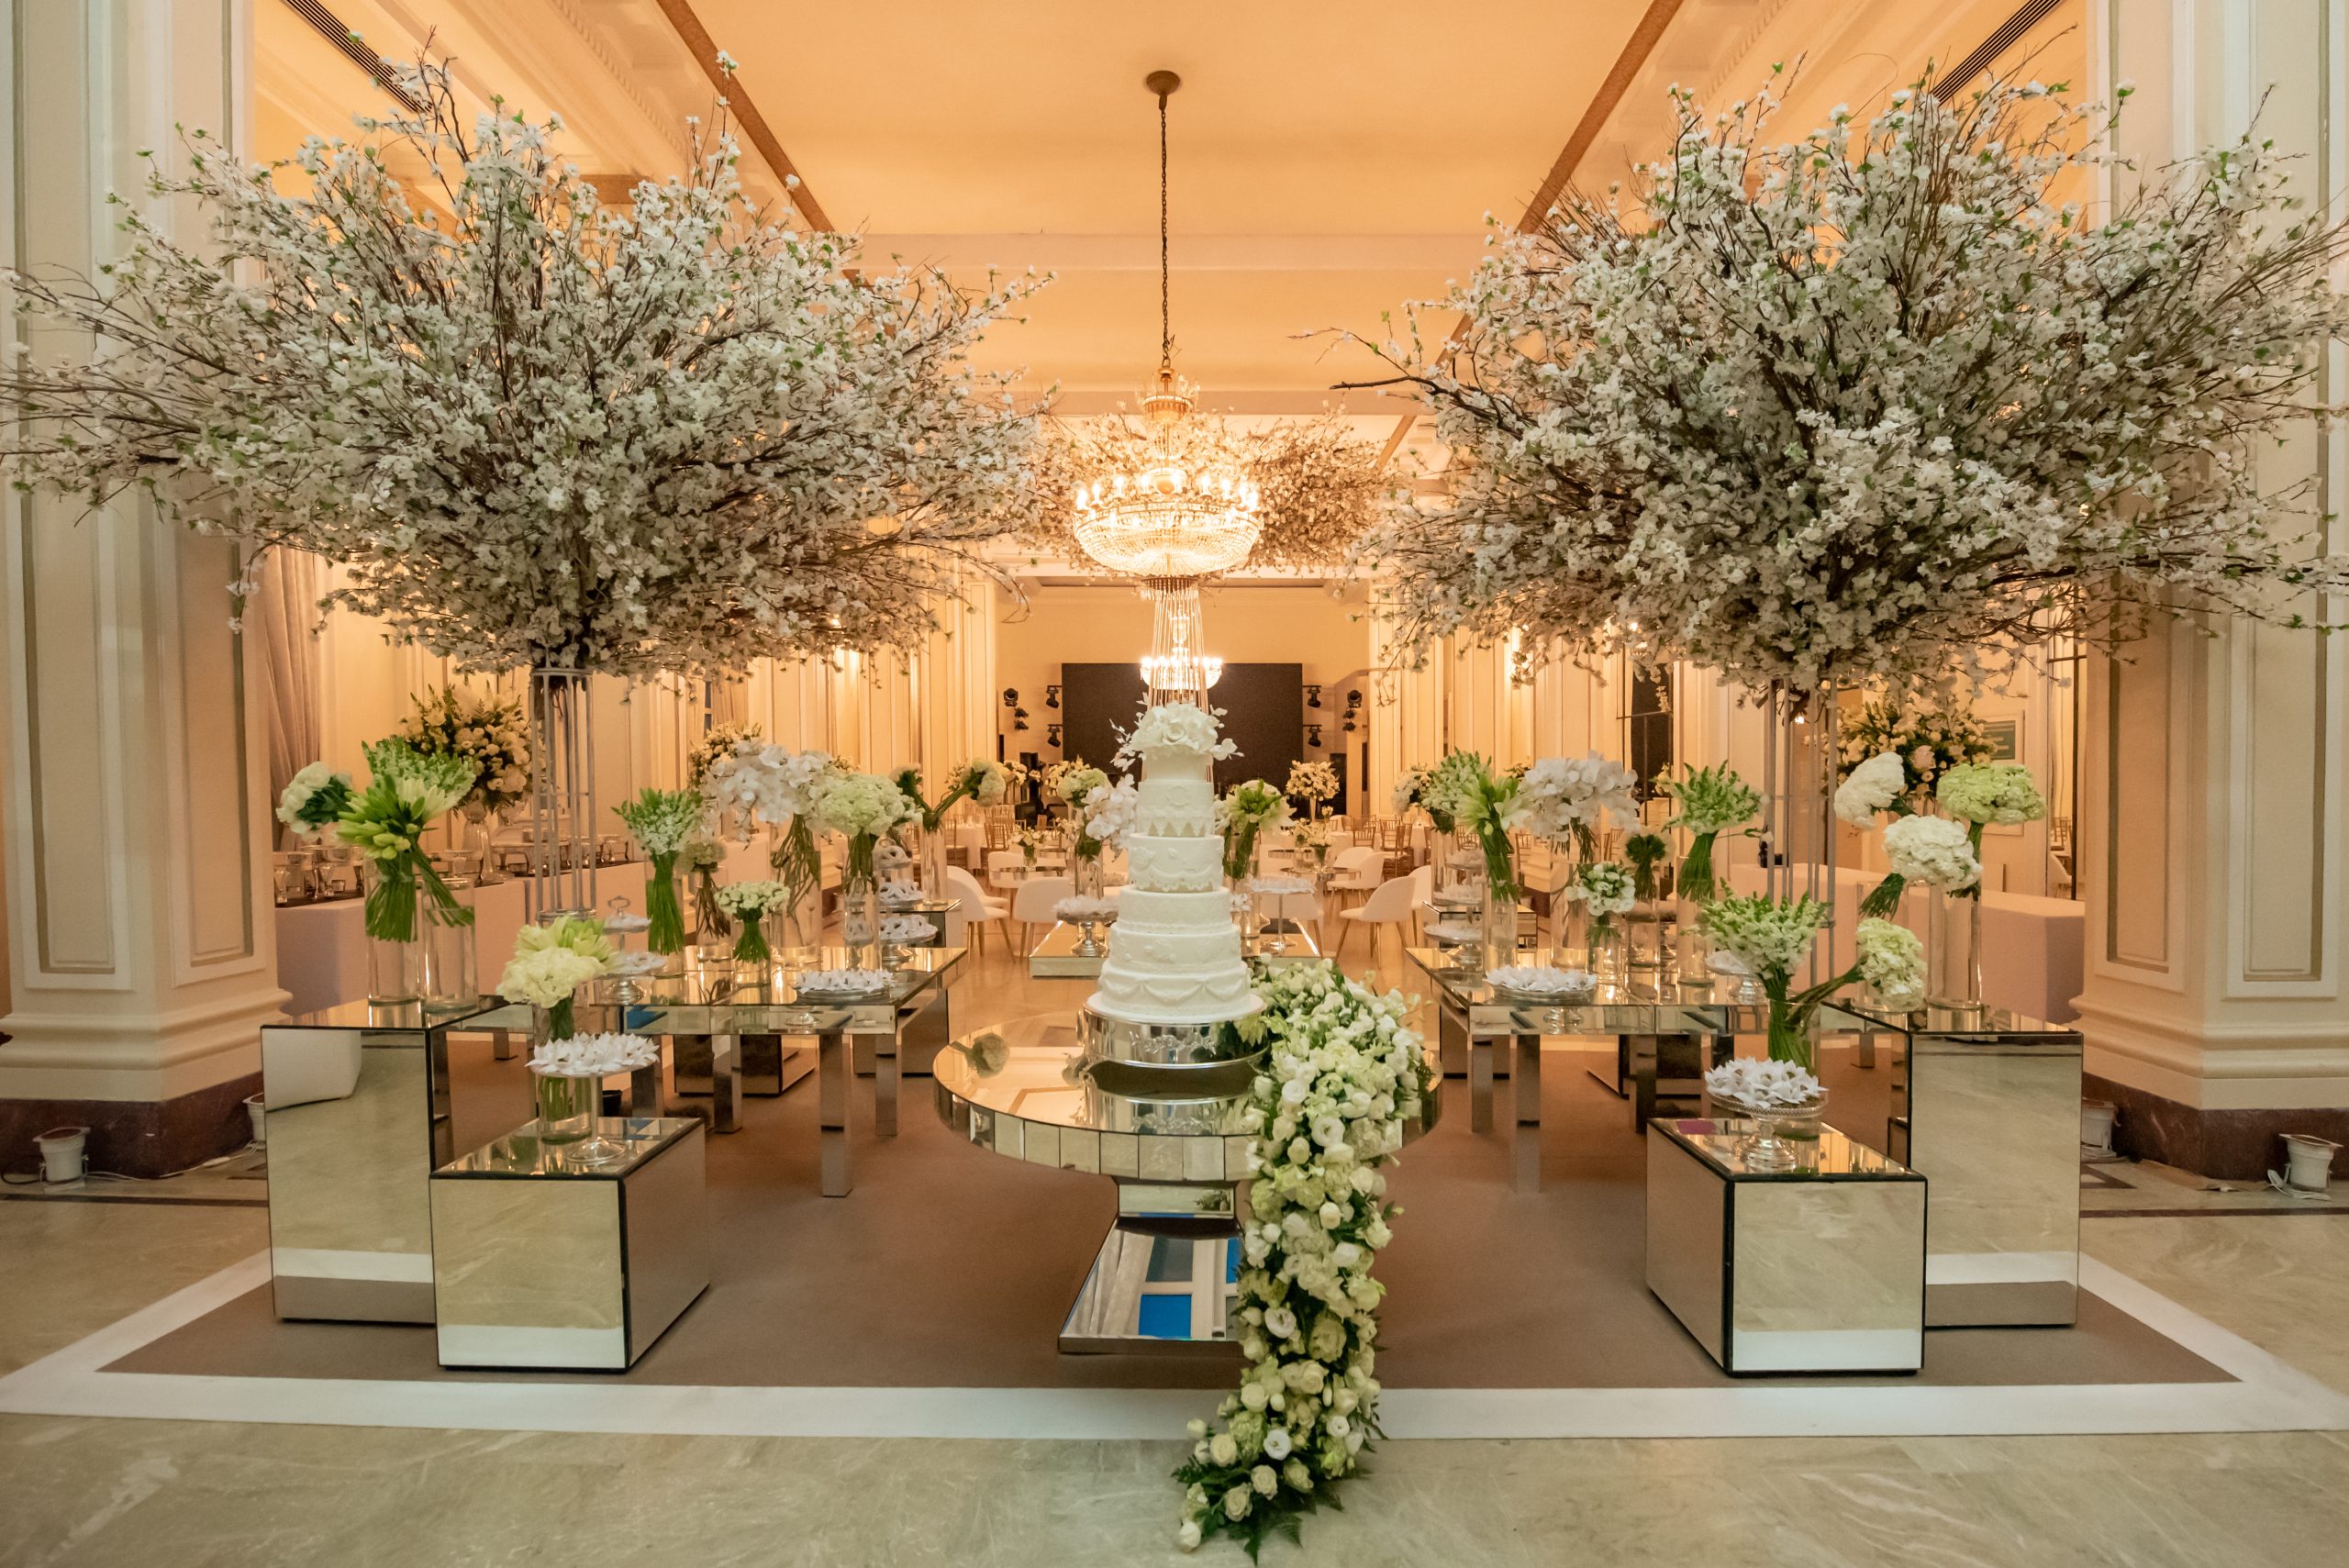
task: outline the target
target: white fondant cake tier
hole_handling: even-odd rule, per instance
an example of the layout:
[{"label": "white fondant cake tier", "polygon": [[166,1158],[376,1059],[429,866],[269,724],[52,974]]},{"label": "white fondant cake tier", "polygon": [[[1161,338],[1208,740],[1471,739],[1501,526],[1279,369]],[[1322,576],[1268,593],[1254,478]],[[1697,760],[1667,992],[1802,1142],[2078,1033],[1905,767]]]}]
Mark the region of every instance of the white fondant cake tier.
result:
[{"label": "white fondant cake tier", "polygon": [[1130,883],[1122,895],[1091,1009],[1106,1017],[1136,1023],[1205,1024],[1242,1017],[1258,1007],[1228,895],[1220,884],[1220,840],[1216,836],[1210,759],[1197,751],[1156,748],[1145,753],[1133,828],[1126,840]]},{"label": "white fondant cake tier", "polygon": [[1138,787],[1136,804],[1136,832],[1144,835],[1169,837],[1197,837],[1214,834],[1214,793],[1211,782],[1204,778],[1166,780],[1147,776]]},{"label": "white fondant cake tier", "polygon": [[1222,880],[1221,840],[1215,837],[1169,837],[1135,834],[1127,840],[1128,876],[1135,890],[1198,893],[1220,888]]}]

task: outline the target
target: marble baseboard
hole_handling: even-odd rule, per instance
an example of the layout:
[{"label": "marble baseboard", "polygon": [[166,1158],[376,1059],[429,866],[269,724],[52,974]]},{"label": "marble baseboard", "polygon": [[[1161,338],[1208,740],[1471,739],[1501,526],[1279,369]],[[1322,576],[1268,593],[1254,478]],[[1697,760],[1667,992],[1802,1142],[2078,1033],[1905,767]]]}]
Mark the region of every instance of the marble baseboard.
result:
[{"label": "marble baseboard", "polygon": [[2193,1106],[2088,1073],[2083,1079],[2084,1096],[2109,1101],[2117,1107],[2114,1150],[2132,1159],[2154,1161],[2211,1178],[2260,1181],[2270,1169],[2283,1169],[2285,1158],[2279,1137],[2286,1132],[2309,1133],[2349,1145],[2349,1107],[2302,1109],[2210,1109]]},{"label": "marble baseboard", "polygon": [[88,1127],[85,1163],[88,1169],[150,1178],[186,1169],[246,1146],[253,1135],[244,1099],[262,1091],[262,1073],[255,1072],[161,1102],[80,1099],[0,1099],[0,1162],[11,1169],[28,1168],[36,1162],[31,1140],[39,1134],[61,1127]]}]

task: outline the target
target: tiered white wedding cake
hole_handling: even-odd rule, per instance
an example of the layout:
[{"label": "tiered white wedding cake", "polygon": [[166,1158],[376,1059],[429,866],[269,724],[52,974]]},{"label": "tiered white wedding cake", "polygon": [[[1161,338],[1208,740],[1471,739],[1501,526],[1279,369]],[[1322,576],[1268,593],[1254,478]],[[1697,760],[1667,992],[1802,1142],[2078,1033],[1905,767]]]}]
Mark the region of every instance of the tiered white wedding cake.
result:
[{"label": "tiered white wedding cake", "polygon": [[1105,1018],[1138,1024],[1208,1025],[1245,1016],[1258,1008],[1221,873],[1221,842],[1216,828],[1211,758],[1219,747],[1214,716],[1189,705],[1168,705],[1145,712],[1128,746],[1143,760],[1134,822],[1125,840],[1130,883],[1123,892],[1090,1010]]}]

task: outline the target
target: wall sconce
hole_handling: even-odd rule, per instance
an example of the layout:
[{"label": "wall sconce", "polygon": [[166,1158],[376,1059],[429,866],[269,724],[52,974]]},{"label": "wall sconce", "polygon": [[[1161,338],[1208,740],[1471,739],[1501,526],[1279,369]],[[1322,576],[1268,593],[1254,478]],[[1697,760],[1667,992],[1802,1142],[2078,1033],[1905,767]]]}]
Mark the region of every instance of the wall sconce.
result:
[{"label": "wall sconce", "polygon": [[1047,697],[1044,706],[1049,709],[1058,709],[1060,706],[1060,694],[1063,688],[1057,684],[1047,684]]},{"label": "wall sconce", "polygon": [[1309,723],[1306,726],[1308,733],[1307,743],[1309,748],[1318,749],[1323,747],[1322,733],[1322,725],[1319,723]]},{"label": "wall sconce", "polygon": [[1323,688],[1320,684],[1306,684],[1303,688],[1308,695],[1306,706],[1309,709],[1319,709],[1322,706],[1320,695]]},{"label": "wall sconce", "polygon": [[1016,708],[1019,705],[1019,691],[1015,688],[1006,688],[1002,694],[1002,704],[1008,708]]},{"label": "wall sconce", "polygon": [[1356,721],[1349,716],[1343,722],[1341,728],[1342,733],[1353,734],[1357,728]]},{"label": "wall sconce", "polygon": [[1055,749],[1059,749],[1063,743],[1063,726],[1059,723],[1050,723],[1047,728],[1047,744]]}]

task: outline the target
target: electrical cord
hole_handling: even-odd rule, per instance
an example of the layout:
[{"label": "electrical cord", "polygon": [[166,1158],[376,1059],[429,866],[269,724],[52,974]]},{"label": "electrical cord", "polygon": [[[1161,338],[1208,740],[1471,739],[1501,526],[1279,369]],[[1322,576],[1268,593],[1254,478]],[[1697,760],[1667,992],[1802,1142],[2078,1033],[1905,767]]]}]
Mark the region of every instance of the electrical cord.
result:
[{"label": "electrical cord", "polygon": [[[77,1181],[105,1181],[144,1184],[170,1181],[195,1173],[220,1166],[265,1146],[255,1140],[231,1151],[173,1172],[149,1176],[99,1170],[85,1169]],[[21,1173],[0,1171],[0,1184],[14,1186],[61,1186],[72,1184],[50,1183],[37,1171]]]}]

